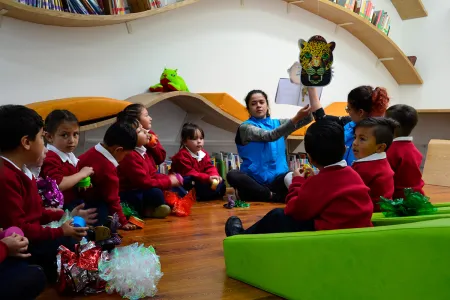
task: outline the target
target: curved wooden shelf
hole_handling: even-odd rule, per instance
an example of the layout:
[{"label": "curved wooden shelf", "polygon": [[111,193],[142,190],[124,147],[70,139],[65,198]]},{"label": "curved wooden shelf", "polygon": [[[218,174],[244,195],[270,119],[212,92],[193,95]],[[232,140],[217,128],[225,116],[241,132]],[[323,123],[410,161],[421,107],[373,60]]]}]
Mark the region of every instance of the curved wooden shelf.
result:
[{"label": "curved wooden shelf", "polygon": [[386,67],[398,84],[421,84],[424,82],[415,68],[400,48],[387,36],[380,30],[367,20],[361,17],[357,14],[328,0],[303,0],[302,2],[294,0],[283,0],[288,3],[293,2],[287,5],[295,5],[332,22],[346,30],[358,39],[370,49]]},{"label": "curved wooden shelf", "polygon": [[93,27],[124,23],[162,13],[166,12],[198,2],[200,0],[184,0],[183,2],[179,2],[160,8],[137,13],[121,15],[90,15],[76,14],[34,7],[16,2],[11,0],[0,0],[0,11],[5,10],[2,14],[6,16],[21,20],[39,24],[48,25],[67,27]]}]

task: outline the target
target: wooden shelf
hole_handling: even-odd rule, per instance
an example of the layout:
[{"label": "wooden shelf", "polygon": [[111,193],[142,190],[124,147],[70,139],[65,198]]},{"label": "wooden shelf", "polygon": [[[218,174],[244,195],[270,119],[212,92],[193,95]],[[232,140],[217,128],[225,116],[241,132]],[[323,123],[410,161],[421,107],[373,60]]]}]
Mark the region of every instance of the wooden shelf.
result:
[{"label": "wooden shelf", "polygon": [[178,2],[167,6],[142,12],[122,15],[86,15],[63,12],[34,7],[16,2],[11,0],[0,0],[0,10],[6,10],[3,15],[13,18],[39,24],[66,27],[93,27],[124,23],[162,13],[166,12],[198,2],[200,0],[186,0],[182,2]]},{"label": "wooden shelf", "polygon": [[402,19],[402,20],[406,20],[425,17],[429,15],[428,14],[421,0],[391,0],[398,13]]},{"label": "wooden shelf", "polygon": [[[361,17],[357,14],[328,0],[303,0],[303,2],[288,4],[297,6],[334,23],[338,26],[345,24],[342,28],[348,31],[358,39],[372,51],[382,62],[398,84],[422,84],[423,82],[420,76],[403,51],[387,36],[380,30],[367,20]],[[296,0],[283,0],[287,3],[293,2]]]},{"label": "wooden shelf", "polygon": [[417,112],[420,114],[445,114],[450,113],[450,109],[417,109]]}]

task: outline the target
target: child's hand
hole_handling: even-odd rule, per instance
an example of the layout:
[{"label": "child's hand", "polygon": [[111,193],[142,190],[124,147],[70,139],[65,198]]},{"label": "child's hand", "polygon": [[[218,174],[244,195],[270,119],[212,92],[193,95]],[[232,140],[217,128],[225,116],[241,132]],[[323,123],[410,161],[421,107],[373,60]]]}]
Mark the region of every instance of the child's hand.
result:
[{"label": "child's hand", "polygon": [[172,187],[176,187],[180,186],[180,183],[178,179],[175,175],[172,174],[170,175],[169,176],[171,183]]},{"label": "child's hand", "polygon": [[308,167],[304,168],[303,167],[296,169],[293,173],[293,177],[302,176],[300,177],[308,178],[310,176],[314,175],[314,172],[312,168]]},{"label": "child's hand", "polygon": [[8,248],[8,252],[9,256],[24,258],[30,257],[31,255],[30,253],[26,253],[27,251],[28,245],[29,243],[27,238],[14,233],[13,235],[7,237],[2,239],[1,242],[5,243],[6,244]]},{"label": "child's hand", "polygon": [[133,224],[129,223],[128,223],[120,228],[123,230],[129,231],[133,230],[136,230],[137,228],[137,226]]},{"label": "child's hand", "polygon": [[220,183],[223,179],[219,176],[210,176],[210,181],[212,184],[213,180],[216,180]]},{"label": "child's hand", "polygon": [[96,208],[92,208],[88,209],[87,210],[83,209],[85,205],[84,202],[73,209],[71,213],[71,216],[79,216],[83,218],[86,222],[86,224],[91,225],[95,224],[97,221],[96,217],[97,217],[98,214],[96,213],[97,209]]},{"label": "child's hand", "polygon": [[79,172],[80,176],[81,174],[83,178],[85,178],[90,176],[95,173],[94,172],[94,171],[92,167],[83,167]]},{"label": "child's hand", "polygon": [[315,175],[314,171],[311,167],[307,167],[305,168],[304,169],[303,175],[305,178],[309,178],[311,176]]},{"label": "child's hand", "polygon": [[64,236],[68,236],[72,237],[78,241],[79,241],[84,237],[88,234],[87,233],[88,227],[76,227],[72,226],[72,220],[69,220],[65,222],[61,227],[63,230]]}]

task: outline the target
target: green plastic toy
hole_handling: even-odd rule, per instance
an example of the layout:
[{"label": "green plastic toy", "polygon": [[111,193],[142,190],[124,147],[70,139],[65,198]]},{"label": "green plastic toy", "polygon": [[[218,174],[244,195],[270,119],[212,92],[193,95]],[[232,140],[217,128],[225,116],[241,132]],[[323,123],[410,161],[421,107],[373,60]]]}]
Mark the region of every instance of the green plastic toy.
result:
[{"label": "green plastic toy", "polygon": [[91,186],[91,181],[90,177],[87,177],[83,179],[79,182],[78,181],[77,187],[83,188],[87,188]]},{"label": "green plastic toy", "polygon": [[183,78],[177,74],[177,69],[169,69],[165,68],[160,78],[160,83],[154,85],[149,88],[150,92],[161,92],[180,91],[184,91],[189,92],[189,90]]}]

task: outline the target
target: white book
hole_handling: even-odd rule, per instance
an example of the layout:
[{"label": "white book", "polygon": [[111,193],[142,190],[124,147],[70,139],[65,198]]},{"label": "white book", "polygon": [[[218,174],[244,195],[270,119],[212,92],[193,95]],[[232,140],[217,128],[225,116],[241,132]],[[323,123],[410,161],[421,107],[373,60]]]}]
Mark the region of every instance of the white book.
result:
[{"label": "white book", "polygon": [[[306,86],[303,86],[300,82],[299,84],[291,82],[290,78],[280,78],[279,81],[275,99],[275,103],[280,104],[285,104],[298,106],[303,107],[311,103],[308,95]],[[318,90],[319,98],[320,99],[322,93],[323,87],[314,87]]]}]

